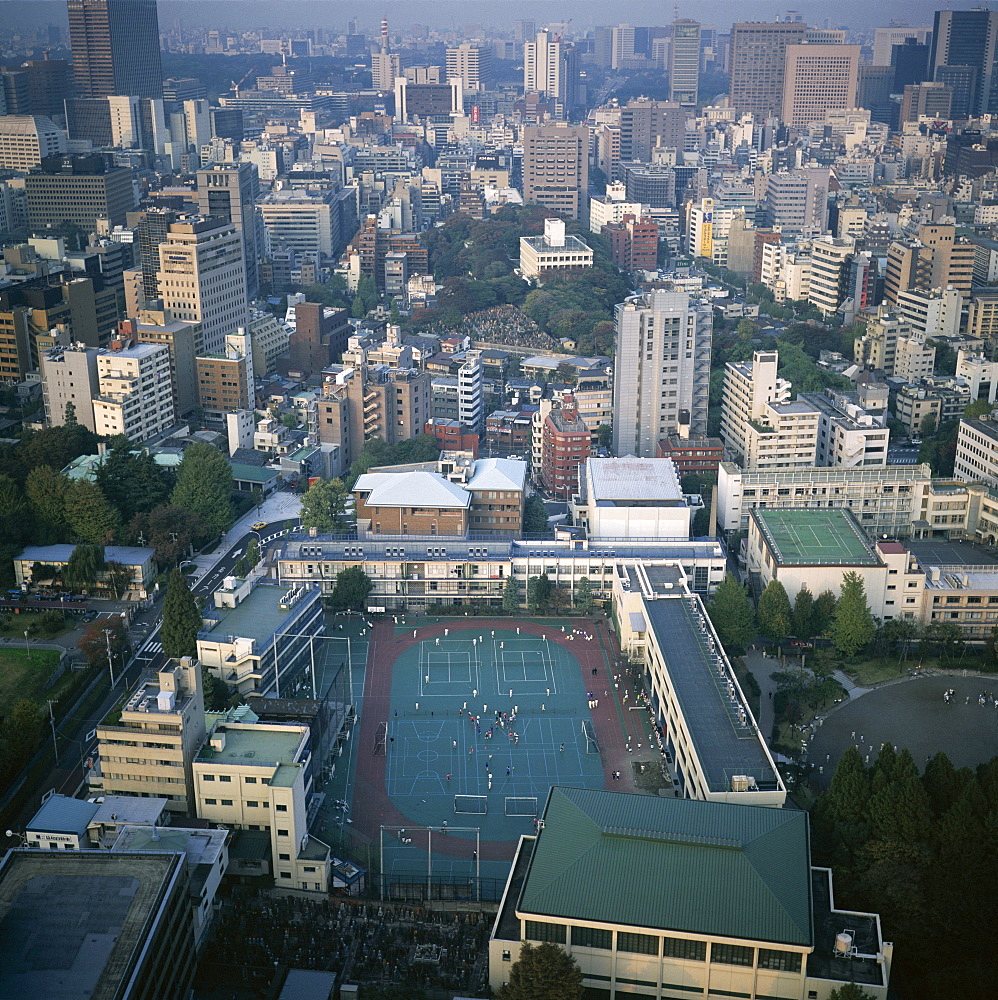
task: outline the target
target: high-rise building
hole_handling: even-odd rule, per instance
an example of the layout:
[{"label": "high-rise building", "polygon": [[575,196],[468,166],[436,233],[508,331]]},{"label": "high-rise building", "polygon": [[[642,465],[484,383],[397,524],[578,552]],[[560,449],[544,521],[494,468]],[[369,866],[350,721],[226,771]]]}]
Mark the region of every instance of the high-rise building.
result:
[{"label": "high-rise building", "polygon": [[993,112],[998,108],[998,89],[995,85],[994,76],[998,51],[998,13],[980,8],[971,10],[936,10],[931,43],[930,61],[934,80],[950,83],[939,71],[944,67],[971,67],[970,89],[965,104],[959,90],[955,88],[952,115],[962,118]]},{"label": "high-rise building", "polygon": [[0,169],[25,172],[41,164],[42,159],[66,152],[66,135],[47,117],[0,115]]},{"label": "high-rise building", "polygon": [[213,218],[194,217],[170,224],[165,242],[159,247],[160,267],[157,275],[159,294],[163,307],[171,311],[175,319],[201,323],[203,350],[210,353],[221,352],[225,336],[246,325],[248,318],[245,271],[241,236],[232,224]]},{"label": "high-rise building", "polygon": [[484,371],[479,351],[468,351],[464,362],[458,370],[458,418],[462,425],[474,433],[481,433],[484,427]]},{"label": "high-rise building", "polygon": [[695,106],[697,102],[701,51],[701,24],[693,19],[679,19],[674,22],[672,28],[672,39],[669,51],[669,75],[670,101],[685,106]]},{"label": "high-rise building", "polygon": [[928,26],[913,27],[901,26],[875,28],[872,64],[883,66],[892,64],[892,51],[895,46],[903,46],[910,40],[919,45],[927,45],[931,38],[932,28]]},{"label": "high-rise building", "polygon": [[768,225],[780,226],[783,232],[809,231],[822,234],[827,228],[828,214],[828,188],[830,175],[827,167],[810,167],[789,172],[781,171],[774,173],[768,178],[765,202],[765,216]]},{"label": "high-rise building", "polygon": [[260,253],[260,223],[256,205],[260,192],[258,172],[254,164],[243,162],[236,164],[222,164],[197,171],[197,200],[199,213],[204,216],[212,216],[231,223],[242,236],[247,290],[247,297],[251,300],[257,296],[259,286],[257,264]]},{"label": "high-rise building", "polygon": [[394,87],[396,78],[402,75],[401,59],[399,54],[391,51],[390,48],[387,18],[383,18],[381,24],[380,46],[378,51],[373,53],[371,58],[372,78],[372,85],[374,89],[383,92],[390,92]]},{"label": "high-rise building", "polygon": [[806,40],[807,28],[803,23],[786,23],[743,22],[733,24],[731,36],[731,71],[730,104],[739,113],[751,113],[761,119],[780,115],[783,106],[785,56],[787,46],[801,44]]},{"label": "high-rise building", "polygon": [[574,219],[582,219],[587,208],[588,174],[588,129],[584,126],[556,125],[528,126],[523,131],[523,197],[525,203],[537,203]]},{"label": "high-rise building", "polygon": [[968,295],[973,285],[973,272],[976,246],[957,234],[955,225],[921,225],[916,239],[901,239],[893,241],[888,248],[885,278],[884,298],[888,303],[897,303],[900,293],[910,289],[929,290],[952,287]]},{"label": "high-rise building", "polygon": [[694,300],[684,291],[655,290],[636,295],[617,305],[615,311],[616,348],[613,437],[615,455],[656,458],[658,441],[672,434],[705,434],[710,380],[712,313],[710,306]]},{"label": "high-rise building", "polygon": [[787,44],[785,51],[785,60],[782,117],[787,126],[803,126],[823,121],[828,110],[854,108],[856,104],[860,49],[860,45],[826,44]]},{"label": "high-rise building", "polygon": [[909,84],[904,87],[900,113],[900,123],[917,122],[921,116],[928,116],[938,119],[949,120],[952,111],[953,89],[941,82],[928,82]]},{"label": "high-rise building", "polygon": [[91,431],[95,430],[93,407],[93,396],[98,392],[97,350],[80,345],[53,348],[40,354],[40,369],[45,417],[48,426],[60,426],[66,424],[66,408],[71,403],[77,423]]},{"label": "high-rise building", "polygon": [[33,229],[43,229],[69,222],[88,232],[94,231],[99,218],[106,219],[112,227],[124,224],[126,215],[135,205],[132,171],[126,167],[116,166],[110,158],[98,154],[81,156],[67,155],[44,158],[40,167],[26,175],[25,180],[29,226]]},{"label": "high-rise building", "polygon": [[178,417],[185,417],[195,410],[198,404],[195,359],[202,351],[202,332],[198,323],[175,319],[169,309],[157,308],[146,308],[139,311],[137,317],[122,321],[119,325],[126,335],[141,343],[166,344],[170,353],[170,378],[175,412]]},{"label": "high-rise building", "polygon": [[573,46],[562,41],[559,35],[547,29],[543,29],[536,34],[535,39],[524,43],[524,92],[541,94],[565,108],[577,105],[578,73],[577,55]]},{"label": "high-rise building", "polygon": [[67,0],[74,75],[78,94],[83,97],[103,97],[113,95],[124,95],[148,98],[163,98],[163,82],[156,0]]},{"label": "high-rise building", "polygon": [[135,344],[129,341],[111,341],[110,349],[97,349],[98,394],[93,399],[95,431],[98,435],[110,437],[124,434],[131,442],[139,443],[158,434],[172,425],[175,419],[170,378],[170,351],[166,345],[149,343]]},{"label": "high-rise building", "polygon": [[540,478],[552,498],[568,500],[578,492],[580,468],[588,458],[592,449],[592,439],[590,430],[580,415],[573,396],[567,395],[562,398],[561,408],[551,410],[545,418],[542,428],[542,457]]},{"label": "high-rise building", "polygon": [[458,77],[464,81],[464,90],[487,90],[493,82],[492,63],[492,49],[486,46],[472,43],[464,43],[456,47],[446,49],[446,75],[448,79]]},{"label": "high-rise building", "polygon": [[624,162],[635,161],[649,162],[652,158],[652,151],[657,147],[682,151],[685,144],[686,122],[689,114],[678,103],[644,100],[632,100],[620,111],[620,145],[619,159]]}]

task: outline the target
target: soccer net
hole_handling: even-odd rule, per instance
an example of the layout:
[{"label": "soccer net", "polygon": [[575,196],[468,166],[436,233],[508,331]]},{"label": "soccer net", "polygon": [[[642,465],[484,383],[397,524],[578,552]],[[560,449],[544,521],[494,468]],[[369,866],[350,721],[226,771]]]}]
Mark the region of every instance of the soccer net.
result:
[{"label": "soccer net", "polygon": [[536,817],[537,813],[537,805],[538,801],[536,797],[505,797],[505,816],[525,816]]},{"label": "soccer net", "polygon": [[482,795],[456,794],[454,797],[454,810],[455,814],[472,814],[481,815],[487,813],[487,797]]},{"label": "soccer net", "polygon": [[586,750],[587,754],[599,754],[600,750],[592,725],[586,720],[581,720],[581,731],[586,743]]},{"label": "soccer net", "polygon": [[373,752],[373,756],[385,756],[387,745],[387,723],[379,723],[374,740]]}]

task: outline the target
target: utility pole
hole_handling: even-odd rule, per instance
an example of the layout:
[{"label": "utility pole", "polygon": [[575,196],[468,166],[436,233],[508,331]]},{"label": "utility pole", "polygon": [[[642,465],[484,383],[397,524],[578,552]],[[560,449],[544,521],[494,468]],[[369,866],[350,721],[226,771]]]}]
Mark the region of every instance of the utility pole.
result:
[{"label": "utility pole", "polygon": [[107,646],[108,665],[111,682],[111,688],[113,689],[115,685],[115,678],[113,672],[113,667],[111,645],[111,639],[112,631],[109,629],[105,629],[104,632],[106,638]]},{"label": "utility pole", "polygon": [[59,766],[59,757],[57,743],[57,736],[55,726],[53,707],[53,702],[50,698],[47,702],[50,713],[50,722],[52,733],[53,745],[56,765]]}]

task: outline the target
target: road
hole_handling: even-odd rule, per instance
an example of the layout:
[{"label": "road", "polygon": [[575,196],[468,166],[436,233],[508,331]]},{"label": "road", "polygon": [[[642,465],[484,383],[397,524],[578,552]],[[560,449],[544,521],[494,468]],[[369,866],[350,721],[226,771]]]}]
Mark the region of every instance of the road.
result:
[{"label": "road", "polygon": [[[81,789],[87,759],[95,755],[97,727],[123,695],[134,686],[144,671],[161,669],[166,661],[158,636],[162,620],[162,593],[151,606],[135,614],[130,630],[135,653],[123,671],[114,673],[114,682],[98,705],[84,716],[64,719],[56,731],[58,753],[61,766],[52,769],[13,824],[14,829],[22,830],[39,806],[41,795],[50,790],[73,796]],[[244,554],[251,539],[258,539],[262,550],[266,543],[299,524],[300,496],[288,493],[280,493],[268,498],[259,508],[249,511],[229,532],[212,553],[201,555],[190,561],[196,566],[192,591],[199,599],[209,596],[231,572],[238,559]],[[267,527],[257,532],[249,529],[249,525],[265,520]],[[0,836],[0,847],[14,846],[16,840]]]}]

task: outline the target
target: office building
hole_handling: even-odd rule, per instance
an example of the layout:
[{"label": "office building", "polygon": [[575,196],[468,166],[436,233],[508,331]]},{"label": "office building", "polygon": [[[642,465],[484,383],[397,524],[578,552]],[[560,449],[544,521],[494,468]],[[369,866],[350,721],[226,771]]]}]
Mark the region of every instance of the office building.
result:
[{"label": "office building", "polygon": [[98,435],[110,437],[122,434],[134,443],[140,443],[172,426],[176,419],[170,377],[170,350],[166,344],[134,343],[118,340],[111,342],[110,348],[97,350],[98,391],[93,401],[95,431]]},{"label": "office building", "polygon": [[169,309],[175,319],[197,323],[201,325],[203,350],[212,353],[220,352],[226,335],[246,325],[248,319],[245,268],[242,239],[234,225],[215,218],[192,217],[169,224],[165,242],[159,246],[158,292],[164,308]]},{"label": "office building", "polygon": [[787,44],[785,51],[784,84],[782,108],[782,119],[787,126],[798,127],[824,121],[828,110],[856,108],[860,45],[824,45],[810,44]]},{"label": "office building", "polygon": [[543,236],[520,238],[520,270],[523,277],[541,282],[544,276],[552,273],[581,268],[591,268],[593,264],[593,251],[577,236],[565,234],[565,221],[557,218],[544,219],[545,229]]},{"label": "office building", "polygon": [[589,230],[594,233],[600,233],[605,225],[612,223],[620,223],[625,215],[639,217],[642,213],[642,206],[640,202],[627,201],[626,186],[620,181],[607,184],[605,195],[594,195],[589,198]]},{"label": "office building", "polygon": [[583,219],[587,210],[589,136],[585,126],[554,125],[526,126],[523,131],[523,199],[526,204],[539,204],[572,219]]},{"label": "office building", "polygon": [[808,301],[826,317],[834,315],[841,307],[846,297],[848,267],[856,251],[855,240],[851,238],[822,237],[812,242],[810,255],[811,265]]},{"label": "office building", "polygon": [[146,98],[163,98],[163,81],[156,0],[67,0],[74,76],[78,95],[89,98],[124,95]]},{"label": "office building", "polygon": [[97,350],[83,346],[73,345],[53,348],[40,354],[40,369],[45,417],[48,426],[60,426],[66,424],[66,409],[71,404],[72,413],[77,423],[95,432],[93,397],[99,393],[99,385],[97,369]]},{"label": "office building", "polygon": [[447,48],[445,70],[447,79],[458,77],[463,80],[464,91],[485,91],[493,85],[492,56],[492,48],[483,45],[472,43],[463,43],[457,47]]},{"label": "office building", "polygon": [[917,122],[924,116],[946,121],[951,118],[954,93],[952,88],[940,82],[925,81],[919,84],[909,84],[904,86],[899,121],[901,125],[910,122]]},{"label": "office building", "polygon": [[217,354],[201,355],[196,358],[197,391],[200,408],[208,420],[221,421],[227,413],[253,408],[255,401],[252,338],[241,328],[238,332],[226,335],[224,342],[224,351]]},{"label": "office building", "polygon": [[563,105],[573,104],[575,80],[569,78],[574,64],[568,54],[571,47],[561,41],[559,36],[545,28],[538,31],[533,40],[524,42],[524,93],[537,93]]},{"label": "office building", "polygon": [[930,62],[933,77],[936,81],[949,82],[943,70],[947,68],[970,68],[966,88],[954,87],[952,113],[955,118],[966,118],[995,112],[998,98],[994,84],[995,65],[998,54],[998,13],[979,8],[970,10],[936,10],[931,41]]},{"label": "office building", "polygon": [[113,724],[101,724],[97,729],[102,787],[107,794],[166,799],[167,810],[183,815],[193,813],[195,805],[192,762],[205,737],[204,701],[199,662],[190,658],[170,661],[159,673],[150,672],[142,677],[123,705],[119,720]]},{"label": "office building", "polygon": [[884,298],[888,303],[895,304],[901,292],[911,289],[928,290],[953,288],[967,295],[972,290],[976,250],[975,245],[956,233],[954,224],[923,224],[918,229],[916,239],[895,239],[888,248],[885,276]]},{"label": "office building", "polygon": [[828,192],[830,173],[828,167],[810,167],[791,171],[779,171],[772,174],[767,181],[764,209],[766,225],[779,226],[782,233],[809,232],[816,234],[824,233],[828,227]]},{"label": "office building", "polygon": [[449,78],[446,82],[434,83],[412,83],[405,77],[396,77],[395,85],[396,118],[401,122],[407,122],[417,118],[447,117],[462,114],[464,110],[463,89],[461,78]]},{"label": "office building", "polygon": [[876,27],[874,34],[872,64],[876,66],[885,66],[891,65],[894,46],[903,46],[910,41],[920,46],[927,46],[932,36],[932,26],[911,27],[907,26]]},{"label": "office building", "polygon": [[392,91],[395,85],[395,80],[402,75],[401,56],[390,50],[390,44],[387,18],[383,18],[381,22],[380,42],[379,49],[371,54],[372,88],[383,93]]},{"label": "office building", "polygon": [[739,114],[751,113],[758,120],[779,116],[783,110],[786,50],[789,45],[800,45],[806,40],[807,28],[803,23],[795,22],[770,23],[754,22],[732,24],[731,39],[731,82],[730,105]]},{"label": "office building", "polygon": [[262,254],[262,243],[256,203],[260,195],[259,175],[254,164],[244,162],[237,164],[217,164],[197,172],[197,200],[199,215],[219,218],[233,225],[242,238],[248,300],[256,299],[259,290],[257,261]]},{"label": "office building", "polygon": [[631,100],[620,111],[620,161],[628,162],[633,161],[648,162],[652,160],[652,151],[657,148],[682,151],[685,145],[686,125],[689,112],[676,102],[641,100]]},{"label": "office building", "polygon": [[294,330],[284,344],[290,348],[290,365],[295,370],[313,372],[320,370],[337,359],[346,348],[351,330],[346,310],[334,310],[317,303],[300,302],[295,305],[295,321]]},{"label": "office building", "polygon": [[321,633],[323,623],[321,593],[315,587],[289,587],[262,580],[244,580],[234,577],[226,577],[222,588],[214,592],[212,605],[203,610],[204,627],[198,634],[198,656],[201,664],[233,690],[244,696],[251,693],[272,694],[277,697],[299,689],[309,675],[311,665],[309,637]]},{"label": "office building", "polygon": [[66,149],[66,135],[47,117],[5,115],[0,118],[0,169],[21,172],[26,172],[41,165],[42,159],[63,153]]},{"label": "office building", "polygon": [[983,481],[993,488],[998,487],[998,423],[988,418],[976,418],[974,419],[961,419],[958,433],[954,466],[954,477],[967,482]]},{"label": "office building", "polygon": [[278,189],[270,192],[259,202],[259,210],[272,247],[289,247],[300,253],[321,255],[319,259],[334,257],[342,247],[342,237],[340,225],[340,208],[333,185],[317,184],[308,188]]},{"label": "office building", "polygon": [[670,101],[688,107],[695,107],[697,103],[701,52],[701,26],[699,22],[689,19],[679,19],[673,22],[668,66],[670,94]]},{"label": "office building", "polygon": [[712,327],[712,311],[709,305],[692,299],[687,292],[655,290],[633,296],[615,307],[616,359],[614,370],[614,393],[613,450],[619,456],[656,457],[658,441],[672,434],[701,434],[706,431],[707,403],[709,392]]},{"label": "office building", "polygon": [[610,253],[612,261],[627,272],[642,270],[654,271],[658,267],[659,225],[653,218],[643,216],[639,218],[631,214],[625,214],[620,222],[607,223],[603,229],[610,242]]},{"label": "office building", "polygon": [[9,850],[0,863],[0,995],[14,997],[106,996],[122,1000],[169,1000],[186,995],[193,984],[196,956],[192,923],[189,871],[183,853],[141,852],[118,854],[105,851],[42,851],[35,849]]},{"label": "office building", "polygon": [[67,154],[43,159],[41,166],[26,175],[24,184],[27,201],[28,223],[32,229],[39,230],[69,222],[88,232],[96,231],[98,219],[106,219],[111,227],[125,224],[127,213],[136,206],[132,172],[128,167],[115,166],[111,158],[98,154],[76,156]]}]

